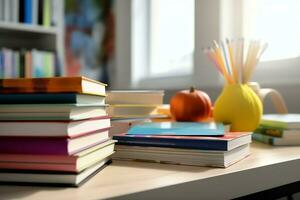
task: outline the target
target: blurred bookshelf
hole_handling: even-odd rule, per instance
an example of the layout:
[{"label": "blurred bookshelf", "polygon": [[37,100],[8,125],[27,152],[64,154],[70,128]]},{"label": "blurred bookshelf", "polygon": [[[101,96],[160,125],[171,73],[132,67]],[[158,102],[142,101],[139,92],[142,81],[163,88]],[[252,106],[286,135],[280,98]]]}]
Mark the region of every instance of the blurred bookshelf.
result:
[{"label": "blurred bookshelf", "polygon": [[35,77],[39,77],[60,76],[64,74],[64,1],[58,0],[0,0],[0,78]]}]

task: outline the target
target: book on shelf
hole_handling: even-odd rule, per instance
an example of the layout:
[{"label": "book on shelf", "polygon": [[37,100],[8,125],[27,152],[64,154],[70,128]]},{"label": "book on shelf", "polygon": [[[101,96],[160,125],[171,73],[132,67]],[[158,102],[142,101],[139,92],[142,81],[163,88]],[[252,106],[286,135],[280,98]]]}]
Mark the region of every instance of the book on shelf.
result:
[{"label": "book on shelf", "polygon": [[116,152],[113,156],[114,159],[129,160],[148,161],[172,164],[188,165],[197,166],[222,167],[227,167],[233,164],[246,157],[250,154],[250,148],[249,144],[245,144],[233,149],[229,151],[208,151],[196,149],[165,148],[157,147],[130,146],[122,145],[116,145]]},{"label": "book on shelf", "polygon": [[113,90],[107,92],[107,103],[112,105],[117,104],[133,104],[152,105],[159,105],[163,104],[163,101],[164,91],[156,90]]},{"label": "book on shelf", "polygon": [[26,136],[20,137],[22,136],[17,137],[13,136],[2,136],[0,143],[0,153],[23,154],[34,154],[43,155],[41,154],[47,155],[51,154],[60,155],[71,155],[79,152],[83,150],[104,142],[109,139],[108,129],[110,128],[106,128],[101,130],[101,129],[90,132],[85,132],[75,137],[56,137],[50,136],[46,137],[42,135],[36,136]]},{"label": "book on shelf", "polygon": [[[12,121],[8,120],[4,121],[4,120],[0,121],[0,136],[35,136],[46,137],[44,136],[53,137],[60,137],[58,136],[65,137],[75,137],[86,134],[92,132],[96,130],[102,130],[100,129],[110,128],[111,124],[110,123],[110,119],[107,115],[103,117],[99,117],[87,119],[79,120],[60,120],[55,121],[35,120],[36,121],[30,120],[24,120]],[[44,127],[52,127],[46,129]]]},{"label": "book on shelf", "polygon": [[189,149],[211,150],[218,151],[228,151],[242,145],[247,144],[251,142],[251,133],[242,132],[240,133],[236,132],[234,133],[228,132],[223,136],[218,137],[202,136],[182,136],[160,135],[136,135],[118,134],[113,136],[113,139],[117,140],[119,145],[141,146],[148,147],[146,146],[159,147],[184,148]]},{"label": "book on shelf", "polygon": [[36,50],[37,49],[29,50],[25,50],[23,49],[19,51],[6,48],[2,48],[0,51],[0,78],[16,78],[47,77],[51,77],[59,73],[56,68],[56,57],[55,53],[46,51]]},{"label": "book on shelf", "polygon": [[34,93],[32,94],[0,94],[0,104],[74,104],[78,105],[82,104],[95,105],[100,105],[105,106],[105,97],[103,96],[85,94],[69,93]]},{"label": "book on shelf", "polygon": [[86,169],[79,173],[70,172],[52,171],[54,172],[49,171],[47,172],[43,171],[29,170],[20,172],[20,170],[0,170],[0,181],[1,183],[17,185],[45,185],[50,186],[48,185],[59,186],[70,186],[77,187],[81,185],[94,176],[100,171],[106,167],[107,165],[111,163],[111,159],[106,159]]},{"label": "book on shelf", "polygon": [[75,154],[69,155],[61,155],[54,152],[51,154],[39,154],[31,153],[33,154],[18,153],[20,154],[14,153],[15,154],[1,153],[0,156],[0,169],[31,170],[59,171],[68,172],[74,172],[79,173],[85,169],[111,156],[114,152],[114,140],[109,140],[99,144],[85,149]]},{"label": "book on shelf", "polygon": [[91,94],[96,95],[105,96],[105,90],[106,84],[84,77],[54,77],[50,78],[28,78],[6,79],[0,79],[0,93],[70,93]]},{"label": "book on shelf", "polygon": [[61,9],[58,7],[61,5],[59,1],[51,0],[1,0],[0,3],[1,12],[0,13],[0,21],[6,22],[21,23],[32,25],[40,25],[48,27],[52,25],[57,25],[58,20],[57,15],[58,17],[57,10]]},{"label": "book on shelf", "polygon": [[253,140],[267,144],[273,145],[276,146],[296,146],[300,145],[300,137],[299,133],[297,136],[295,135],[292,137],[276,137],[262,134],[258,133],[253,133],[252,138],[253,136]]},{"label": "book on shelf", "polygon": [[126,133],[129,135],[179,135],[183,136],[181,135],[212,136],[222,136],[224,135],[226,130],[225,126],[221,123],[207,122],[198,123],[190,122],[159,122],[153,123],[155,122],[151,123],[145,123],[136,125],[130,128],[128,132]]},{"label": "book on shelf", "polygon": [[263,115],[262,119],[260,124],[265,126],[272,127],[276,127],[286,129],[300,129],[300,114],[294,114],[290,113],[292,114],[269,114]]}]

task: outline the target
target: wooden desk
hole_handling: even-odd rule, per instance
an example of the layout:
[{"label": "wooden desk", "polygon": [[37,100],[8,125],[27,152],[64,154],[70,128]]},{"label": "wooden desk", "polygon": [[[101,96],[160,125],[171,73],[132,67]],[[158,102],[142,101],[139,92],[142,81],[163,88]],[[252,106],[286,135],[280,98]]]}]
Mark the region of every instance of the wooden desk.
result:
[{"label": "wooden desk", "polygon": [[290,183],[300,181],[300,147],[273,147],[257,143],[253,143],[251,156],[226,169],[199,167],[182,166],[139,162],[115,161],[96,176],[79,188],[61,188],[18,186],[0,186],[0,199],[15,199],[19,198],[32,200],[37,199],[62,199],[66,200],[116,198],[125,199],[161,199],[157,197],[168,197],[168,199],[208,199],[227,199],[241,196],[276,187]]}]

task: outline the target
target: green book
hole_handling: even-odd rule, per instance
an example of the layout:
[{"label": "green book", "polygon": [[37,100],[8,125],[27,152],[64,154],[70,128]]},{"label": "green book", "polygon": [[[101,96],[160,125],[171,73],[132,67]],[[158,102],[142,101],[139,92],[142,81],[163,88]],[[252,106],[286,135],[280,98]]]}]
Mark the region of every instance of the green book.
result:
[{"label": "green book", "polygon": [[51,23],[51,0],[44,0],[43,5],[43,26],[48,27],[50,27]]}]

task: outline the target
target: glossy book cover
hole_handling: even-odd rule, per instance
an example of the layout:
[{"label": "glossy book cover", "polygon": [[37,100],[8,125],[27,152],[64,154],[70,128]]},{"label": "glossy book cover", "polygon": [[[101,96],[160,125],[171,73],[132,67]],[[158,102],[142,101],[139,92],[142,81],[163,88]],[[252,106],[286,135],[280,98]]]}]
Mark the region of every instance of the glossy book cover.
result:
[{"label": "glossy book cover", "polygon": [[130,135],[183,135],[216,136],[220,136],[224,135],[225,131],[225,128],[223,124],[219,123],[209,122],[205,123],[183,122],[161,122],[159,123],[146,123],[134,126],[129,130],[127,134]]}]

